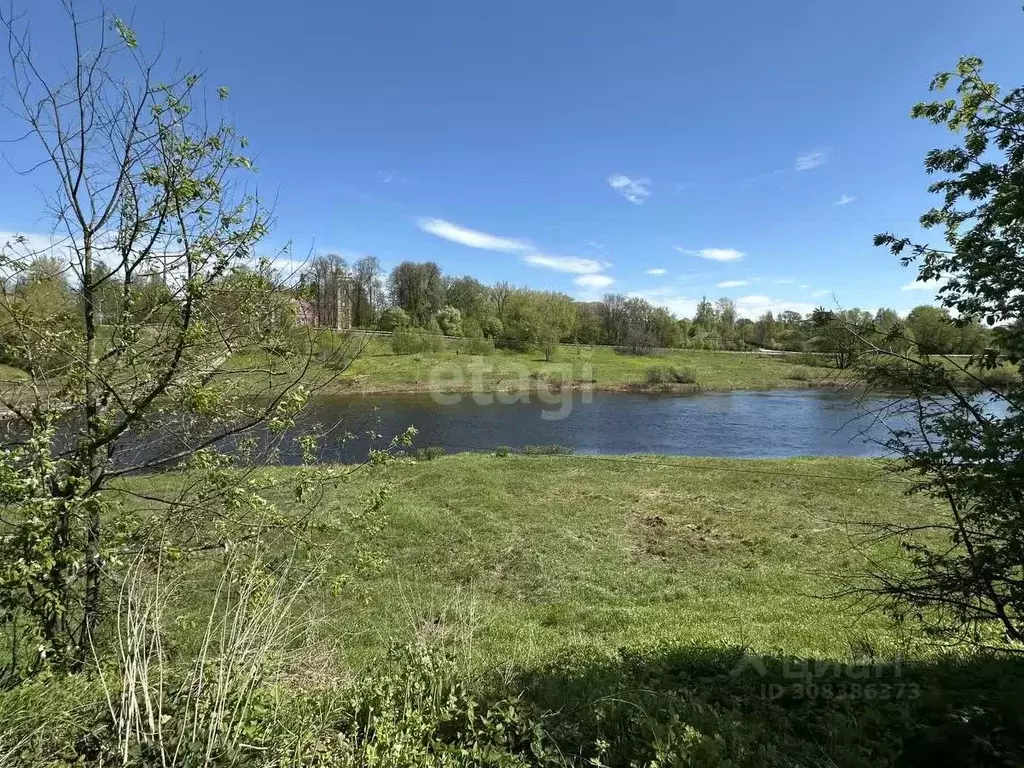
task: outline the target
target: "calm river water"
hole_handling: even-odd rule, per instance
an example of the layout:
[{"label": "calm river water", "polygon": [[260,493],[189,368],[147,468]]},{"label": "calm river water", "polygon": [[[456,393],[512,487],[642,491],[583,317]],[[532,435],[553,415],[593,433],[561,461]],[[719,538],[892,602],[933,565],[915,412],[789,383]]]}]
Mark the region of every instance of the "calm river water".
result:
[{"label": "calm river water", "polygon": [[[449,452],[547,444],[567,445],[583,454],[622,454],[639,453],[726,457],[879,456],[888,429],[870,414],[886,404],[884,399],[862,401],[849,394],[810,390],[715,393],[681,396],[604,393],[548,395],[545,403],[534,393],[525,401],[478,403],[472,395],[445,395],[442,402],[430,395],[374,396],[322,400],[306,418],[325,425],[341,422],[340,430],[360,435],[369,430],[389,437],[412,425],[419,431],[414,446],[442,446]],[[349,460],[365,457],[370,442],[362,437],[352,441],[330,440],[325,447],[325,460]]]}]

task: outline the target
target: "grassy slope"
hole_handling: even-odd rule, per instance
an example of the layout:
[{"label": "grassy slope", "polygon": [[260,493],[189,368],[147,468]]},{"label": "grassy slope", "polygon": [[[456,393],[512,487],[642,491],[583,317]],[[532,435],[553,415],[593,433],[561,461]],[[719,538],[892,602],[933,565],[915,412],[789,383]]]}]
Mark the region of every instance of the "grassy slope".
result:
[{"label": "grassy slope", "polygon": [[0,364],[0,382],[21,381],[27,378],[27,374],[22,370],[6,365]]},{"label": "grassy slope", "polygon": [[[891,479],[879,480],[879,463],[836,458],[769,461],[532,457],[462,454],[428,462],[395,464],[388,470],[395,487],[388,524],[376,541],[386,563],[376,575],[356,577],[346,597],[322,597],[336,608],[337,628],[352,662],[374,656],[391,642],[407,640],[420,632],[448,631],[471,644],[481,661],[536,663],[568,647],[587,646],[607,650],[661,639],[719,648],[744,644],[758,650],[847,660],[857,648],[871,647],[884,654],[896,650],[897,636],[879,615],[855,620],[857,613],[817,597],[839,584],[829,572],[852,573],[860,562],[837,519],[858,519],[898,508],[906,515],[922,514],[922,503],[905,500]],[[349,487],[322,510],[341,519],[360,489]],[[799,475],[842,476],[834,481]]]},{"label": "grassy slope", "polygon": [[427,390],[433,388],[472,388],[474,366],[483,366],[482,381],[485,389],[530,387],[532,374],[570,381],[594,381],[597,389],[621,389],[644,382],[646,370],[652,366],[672,366],[693,371],[700,387],[711,389],[764,389],[801,386],[808,382],[835,379],[835,374],[827,369],[797,365],[782,358],[697,351],[664,351],[655,356],[622,355],[609,348],[560,347],[550,363],[538,352],[519,353],[500,350],[489,356],[475,358],[449,351],[414,355],[395,355],[384,341],[374,339],[353,363],[340,384],[354,391],[374,392]]},{"label": "grassy slope", "polygon": [[[865,678],[863,668],[807,667],[810,682],[787,661],[790,653],[844,661],[873,647],[882,661],[898,646],[895,632],[876,616],[857,623],[838,603],[813,598],[836,583],[822,571],[851,572],[858,564],[841,530],[828,519],[873,517],[890,511],[908,519],[931,511],[904,498],[890,481],[880,481],[878,462],[843,459],[761,461],[630,458],[495,457],[477,454],[390,466],[395,489],[391,522],[378,542],[391,561],[375,578],[358,578],[332,609],[352,660],[414,635],[437,643],[450,631],[483,667],[447,666],[421,649],[374,664],[351,678],[320,677],[315,649],[308,669],[289,667],[285,685],[263,690],[246,714],[243,744],[230,754],[254,765],[306,739],[298,764],[314,755],[337,758],[337,765],[438,765],[440,756],[465,755],[465,765],[534,765],[538,744],[554,764],[767,766],[1019,765],[1024,756],[1022,669],[1014,660],[932,656]],[[0,764],[6,735],[24,747],[25,764],[62,764],[110,739],[103,688],[93,679],[82,676],[0,691]],[[191,733],[191,710],[171,711],[160,723],[172,743],[178,728]],[[322,509],[342,519],[360,488],[350,486]],[[737,643],[769,656],[761,670],[740,663]],[[180,475],[133,479],[153,487],[175,483]],[[191,590],[189,607],[202,602]]]}]

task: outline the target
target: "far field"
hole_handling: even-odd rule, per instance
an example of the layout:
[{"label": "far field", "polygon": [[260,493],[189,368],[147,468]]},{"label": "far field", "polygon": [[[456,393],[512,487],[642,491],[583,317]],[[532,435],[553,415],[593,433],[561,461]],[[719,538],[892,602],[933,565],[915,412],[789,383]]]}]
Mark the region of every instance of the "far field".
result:
[{"label": "far field", "polygon": [[[536,386],[538,377],[577,386],[585,384],[600,390],[622,390],[646,385],[647,369],[654,367],[671,367],[682,373],[692,374],[697,388],[716,390],[786,388],[841,381],[837,373],[829,368],[831,358],[821,357],[822,368],[795,363],[790,356],[767,356],[704,351],[662,350],[650,355],[623,354],[611,348],[561,345],[556,351],[552,361],[546,361],[541,353],[498,350],[487,356],[473,356],[450,351],[396,355],[385,340],[372,338],[338,383],[340,388],[356,392],[398,392],[471,389],[479,382],[485,390],[518,389]],[[680,388],[695,388],[684,384]]]}]

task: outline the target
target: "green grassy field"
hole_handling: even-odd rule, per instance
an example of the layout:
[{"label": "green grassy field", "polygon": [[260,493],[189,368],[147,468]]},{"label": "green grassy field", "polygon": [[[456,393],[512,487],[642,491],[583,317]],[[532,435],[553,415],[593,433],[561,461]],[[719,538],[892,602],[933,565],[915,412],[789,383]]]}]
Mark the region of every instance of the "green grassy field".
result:
[{"label": "green grassy field", "polygon": [[623,354],[606,347],[559,347],[549,362],[538,352],[516,352],[497,350],[491,355],[476,357],[449,351],[395,356],[385,341],[372,338],[339,382],[337,386],[360,392],[392,392],[471,389],[482,386],[484,390],[515,389],[535,386],[537,377],[576,384],[587,383],[600,390],[619,390],[644,385],[647,368],[669,366],[693,372],[698,387],[713,390],[786,388],[833,382],[840,378],[828,368],[796,364],[786,358],[701,351],[665,351],[643,356]]},{"label": "green grassy field", "polygon": [[[415,639],[420,632],[446,632],[459,639],[484,666],[496,661],[536,664],[574,647],[607,651],[641,642],[663,641],[723,648],[743,646],[763,652],[850,660],[866,648],[885,657],[906,649],[887,619],[820,597],[836,589],[864,563],[843,521],[860,520],[898,509],[904,518],[927,513],[927,504],[901,497],[902,486],[881,474],[881,464],[869,460],[817,459],[754,461],[701,459],[496,456],[464,453],[428,461],[396,463],[386,470],[395,492],[388,506],[388,523],[372,543],[379,566],[369,573],[358,573],[342,596],[322,595],[347,658],[357,665],[380,654],[389,644]],[[325,501],[320,513],[343,521],[363,490],[358,484]],[[355,553],[342,549],[335,557],[355,568]],[[872,557],[896,555],[873,548]]]},{"label": "green grassy field", "polygon": [[[370,484],[385,480],[393,486],[386,525],[357,554],[344,531],[334,563],[352,577],[339,592],[325,588],[308,595],[298,618],[323,617],[329,657],[343,663],[339,675],[320,653],[320,640],[303,638],[295,654],[269,658],[250,699],[246,661],[238,685],[203,689],[189,673],[198,650],[188,642],[204,634],[211,583],[187,582],[182,606],[166,606],[170,632],[161,641],[185,662],[148,674],[177,695],[154,736],[129,737],[140,766],[169,764],[183,733],[194,752],[211,743],[207,765],[488,766],[571,768],[655,766],[845,766],[1018,765],[1024,755],[1024,666],[1006,656],[948,655],[912,643],[887,619],[823,597],[857,573],[865,558],[901,557],[895,546],[862,550],[843,523],[894,515],[908,521],[936,514],[929,502],[907,499],[878,461],[846,459],[726,460],[649,457],[576,457],[464,454],[390,464],[384,473],[343,485],[320,505],[318,513],[346,524]],[[0,690],[0,764],[7,736],[27,765],[118,764],[105,689],[92,675]],[[211,700],[239,708],[239,729],[195,733],[192,712],[205,712]],[[148,492],[168,491],[185,477],[173,473],[130,481]],[[219,669],[209,645],[208,675]],[[292,469],[272,469],[282,482]]]},{"label": "green grassy field", "polygon": [[745,646],[761,651],[845,659],[869,646],[883,654],[896,651],[899,639],[886,621],[819,598],[864,564],[841,521],[864,519],[898,507],[908,516],[928,511],[919,503],[908,503],[876,462],[826,459],[751,461],[578,457],[500,457],[466,454],[396,467],[390,523],[379,540],[388,564],[378,576],[362,585],[366,605],[347,605],[345,626],[353,651],[372,650],[382,638],[398,637],[451,620],[470,632],[475,648],[488,658],[534,662],[566,646],[589,646],[608,650],[639,641],[668,641],[720,647]]},{"label": "green grassy field", "polygon": [[21,381],[27,378],[27,374],[22,370],[6,365],[0,364],[0,382],[4,382]]}]

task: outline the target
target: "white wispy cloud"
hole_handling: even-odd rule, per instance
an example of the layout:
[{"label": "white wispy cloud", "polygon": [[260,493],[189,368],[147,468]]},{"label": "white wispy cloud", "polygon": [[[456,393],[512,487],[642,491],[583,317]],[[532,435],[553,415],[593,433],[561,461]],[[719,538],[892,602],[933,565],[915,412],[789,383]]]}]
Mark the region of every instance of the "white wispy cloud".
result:
[{"label": "white wispy cloud", "polygon": [[797,173],[816,169],[825,163],[831,155],[831,149],[815,149],[801,154],[796,157],[792,166],[750,176],[742,180],[740,186],[748,189],[761,182],[775,178],[788,176],[792,173]]},{"label": "white wispy cloud", "polygon": [[757,175],[745,178],[741,183],[741,187],[745,188],[749,188],[763,181],[789,173],[788,169],[778,169],[774,171],[758,174]]},{"label": "white wispy cloud", "polygon": [[71,240],[66,234],[62,236],[27,232],[0,231],[0,249],[16,257],[29,259],[40,256],[54,256],[60,258],[65,258],[69,255],[72,244]]},{"label": "white wispy cloud", "polygon": [[414,180],[396,171],[383,169],[376,172],[375,177],[380,183],[385,185],[394,184],[402,186],[408,186],[414,183]]},{"label": "white wispy cloud", "polygon": [[770,310],[775,316],[784,311],[794,311],[804,315],[812,313],[816,307],[808,303],[786,301],[763,295],[742,296],[734,300],[738,316],[752,319],[756,319]]},{"label": "white wispy cloud", "polygon": [[666,274],[667,270],[663,268],[654,268],[646,270],[646,274],[656,276],[662,275]]},{"label": "white wispy cloud", "polygon": [[440,238],[469,247],[508,253],[513,253],[529,251],[534,248],[531,244],[522,240],[498,236],[464,227],[442,219],[430,218],[419,218],[417,224],[421,230]]},{"label": "white wispy cloud", "polygon": [[787,285],[794,284],[798,281],[792,278],[774,278],[771,282],[776,285]]},{"label": "white wispy cloud", "polygon": [[826,296],[831,294],[833,292],[830,290],[822,289],[813,291],[810,295],[813,297],[821,297]]},{"label": "white wispy cloud", "polygon": [[614,174],[608,177],[607,182],[611,188],[617,191],[627,200],[636,205],[642,205],[651,194],[650,188],[651,184],[650,179],[644,178],[634,179],[622,174]]},{"label": "white wispy cloud", "polygon": [[721,288],[726,288],[741,287],[749,285],[751,281],[745,280],[729,280],[716,283],[716,287]]},{"label": "white wispy cloud", "polygon": [[907,284],[901,287],[901,291],[930,291],[935,292],[944,285],[944,281],[937,279],[922,281],[915,281]]},{"label": "white wispy cloud", "polygon": [[680,247],[676,247],[676,250],[684,254],[691,255],[714,261],[725,262],[738,261],[743,259],[746,254],[738,250],[727,248],[708,248],[697,250],[690,250]]},{"label": "white wispy cloud", "polygon": [[811,286],[808,284],[802,284],[798,287],[801,289],[809,289]]},{"label": "white wispy cloud", "polygon": [[[614,282],[609,276],[599,274],[611,265],[607,262],[582,257],[546,254],[538,251],[534,245],[527,240],[500,236],[468,228],[443,219],[431,218],[419,218],[416,222],[420,229],[437,237],[469,247],[499,252],[521,254],[523,262],[531,266],[586,277],[575,280],[578,285],[591,288],[606,287]],[[600,243],[590,243],[600,249]]]},{"label": "white wispy cloud", "polygon": [[855,196],[851,196],[847,194],[844,194],[832,205],[837,206],[844,206],[856,201],[857,198]]},{"label": "white wispy cloud", "polygon": [[[787,301],[764,295],[748,295],[734,299],[738,316],[755,320],[769,310],[776,315],[785,311],[794,311],[805,315],[814,311],[814,305],[800,302]],[[700,298],[676,292],[671,286],[640,291],[630,292],[629,296],[642,298],[657,306],[665,306],[678,317],[692,318],[695,314]]]},{"label": "white wispy cloud", "polygon": [[795,161],[794,170],[800,172],[816,169],[825,163],[830,155],[830,151],[826,149],[815,149],[802,154],[798,155]]},{"label": "white wispy cloud", "polygon": [[532,266],[563,272],[577,274],[595,274],[601,272],[607,267],[608,263],[580,257],[551,255],[539,253],[531,253],[524,256],[523,261]]},{"label": "white wispy cloud", "polygon": [[601,274],[586,274],[578,276],[573,281],[576,285],[587,288],[598,289],[607,288],[615,282],[614,279],[609,276]]},{"label": "white wispy cloud", "polygon": [[671,312],[679,318],[693,318],[700,299],[677,293],[673,286],[631,292],[627,295],[631,297],[641,298],[656,306],[666,307]]}]

